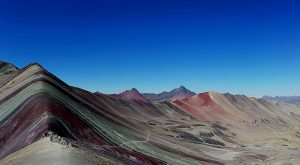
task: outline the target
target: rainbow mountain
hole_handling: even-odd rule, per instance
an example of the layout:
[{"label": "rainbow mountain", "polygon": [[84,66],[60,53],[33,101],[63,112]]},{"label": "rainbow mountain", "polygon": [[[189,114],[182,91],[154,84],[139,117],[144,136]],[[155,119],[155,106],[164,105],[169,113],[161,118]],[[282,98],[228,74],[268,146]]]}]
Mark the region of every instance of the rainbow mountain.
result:
[{"label": "rainbow mountain", "polygon": [[142,94],[136,89],[126,91],[120,94],[111,95],[103,94],[99,92],[93,93],[67,84],[35,62],[24,68],[20,69],[11,64],[0,62],[0,164],[99,164],[184,164],[188,165],[209,164],[215,165],[230,164],[248,164],[261,163],[268,164],[283,163],[297,164],[300,160],[299,156],[300,138],[300,106],[296,104],[285,104],[241,95],[223,94],[215,92],[207,92],[198,94],[190,93],[186,96],[174,97],[172,93],[169,98],[173,99],[157,99],[151,96]]}]

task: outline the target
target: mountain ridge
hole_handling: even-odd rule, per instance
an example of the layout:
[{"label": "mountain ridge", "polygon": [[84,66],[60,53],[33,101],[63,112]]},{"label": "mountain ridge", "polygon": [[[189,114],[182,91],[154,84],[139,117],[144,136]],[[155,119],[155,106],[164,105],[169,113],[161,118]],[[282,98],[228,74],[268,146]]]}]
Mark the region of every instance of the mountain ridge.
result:
[{"label": "mountain ridge", "polygon": [[144,97],[136,88],[131,88],[133,89],[127,90],[118,94],[110,94],[109,96],[113,97],[114,98],[119,99],[132,100],[136,101],[149,102],[149,100]]},{"label": "mountain ridge", "polygon": [[[86,140],[99,145],[107,145],[114,142],[107,139],[99,132],[99,127],[95,130],[91,129],[91,126],[97,124],[92,122],[93,118],[89,113],[96,115],[98,113],[94,106],[86,102],[72,92],[72,88],[58,79],[38,64],[31,64],[19,71],[18,75],[5,84],[0,89],[1,93],[0,98],[1,102],[0,107],[2,111],[0,114],[0,129],[2,134],[0,136],[1,141],[0,150],[0,159],[20,149],[32,144],[42,137],[44,133],[48,132],[49,130],[54,131],[63,137],[80,140]],[[9,107],[6,105],[13,103],[17,105],[26,100],[28,101],[21,108],[21,109]],[[114,150],[124,154],[129,152],[117,147]],[[142,155],[136,155],[136,161],[144,161]],[[106,116],[110,114],[108,112],[102,115],[102,120],[107,120]],[[73,115],[76,111],[80,112],[82,116]],[[16,84],[24,84],[24,87],[20,86],[16,86]],[[20,125],[20,120],[27,121]],[[156,161],[150,159],[145,161],[147,162]],[[15,96],[16,92],[21,96]],[[85,109],[85,112],[79,109]],[[83,117],[87,118],[84,120],[81,118]],[[4,122],[8,119],[9,122]],[[113,150],[109,151],[110,152],[114,152]],[[23,141],[20,143],[17,141]],[[81,131],[82,129],[86,131]]]},{"label": "mountain ridge", "polygon": [[142,95],[146,98],[152,101],[172,100],[177,99],[183,98],[191,96],[196,95],[196,93],[191,91],[182,85],[181,86],[172,90],[168,92],[165,91],[157,94],[151,93],[143,93]]},{"label": "mountain ridge", "polygon": [[0,74],[10,74],[14,73],[19,70],[16,66],[10,63],[4,62],[5,61],[0,61]]},{"label": "mountain ridge", "polygon": [[275,96],[275,97],[264,95],[266,96],[261,97],[261,99],[267,100],[280,102],[283,103],[298,104],[300,104],[300,96]]}]

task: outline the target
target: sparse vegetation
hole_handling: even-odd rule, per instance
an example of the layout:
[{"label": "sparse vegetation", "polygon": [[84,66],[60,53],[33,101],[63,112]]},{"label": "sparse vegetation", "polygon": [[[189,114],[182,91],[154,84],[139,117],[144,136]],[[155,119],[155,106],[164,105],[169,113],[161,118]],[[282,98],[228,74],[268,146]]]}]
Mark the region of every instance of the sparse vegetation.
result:
[{"label": "sparse vegetation", "polygon": [[199,135],[201,137],[212,137],[215,135],[211,132],[200,132]]},{"label": "sparse vegetation", "polygon": [[158,125],[155,123],[151,122],[147,123],[152,126]]},{"label": "sparse vegetation", "polygon": [[181,138],[194,143],[203,143],[203,140],[199,138],[194,135],[184,132],[180,132],[182,133],[178,136]]},{"label": "sparse vegetation", "polygon": [[169,130],[175,133],[179,133],[179,134],[183,132],[175,128],[172,128]]},{"label": "sparse vegetation", "polygon": [[203,138],[203,141],[206,143],[216,145],[225,146],[225,144],[224,143],[214,139],[210,138]]},{"label": "sparse vegetation", "polygon": [[214,124],[210,127],[221,130],[226,130],[228,129],[218,124]]},{"label": "sparse vegetation", "polygon": [[189,125],[178,125],[180,126],[176,126],[176,128],[191,128],[191,126]]},{"label": "sparse vegetation", "polygon": [[206,125],[200,124],[193,124],[193,126],[197,127],[204,126]]}]

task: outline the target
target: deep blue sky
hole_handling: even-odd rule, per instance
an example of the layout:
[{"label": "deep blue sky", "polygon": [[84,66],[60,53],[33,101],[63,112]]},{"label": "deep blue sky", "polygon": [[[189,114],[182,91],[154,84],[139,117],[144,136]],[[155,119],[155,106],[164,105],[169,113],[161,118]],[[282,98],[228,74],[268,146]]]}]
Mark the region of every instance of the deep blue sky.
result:
[{"label": "deep blue sky", "polygon": [[109,0],[105,1],[97,0],[69,0],[0,0],[0,59],[13,63],[20,67],[36,61],[68,83],[92,91],[98,90],[107,93],[113,93],[134,87],[143,92],[159,92],[183,85],[197,92],[210,91],[227,92],[245,94],[252,96],[273,95],[300,95],[300,2],[284,0],[180,0]]}]

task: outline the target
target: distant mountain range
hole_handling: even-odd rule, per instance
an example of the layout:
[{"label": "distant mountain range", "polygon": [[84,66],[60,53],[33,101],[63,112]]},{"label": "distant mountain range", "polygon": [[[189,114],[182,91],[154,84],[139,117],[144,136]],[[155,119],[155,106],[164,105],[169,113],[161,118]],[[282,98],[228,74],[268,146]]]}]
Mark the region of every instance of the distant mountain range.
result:
[{"label": "distant mountain range", "polygon": [[300,96],[274,96],[276,97],[268,96],[263,96],[262,99],[266,100],[270,100],[277,101],[283,103],[298,104],[300,104]]},{"label": "distant mountain range", "polygon": [[[157,94],[153,93],[141,93],[135,88],[130,89],[125,91],[118,94],[110,94],[109,96],[115,99],[120,99],[132,101],[152,102],[163,101],[171,101],[183,99],[196,95],[196,93],[188,89],[184,86],[181,86],[168,92],[166,91]],[[261,99],[269,101],[275,101],[283,103],[296,104],[300,104],[300,96],[278,96],[274,97],[265,95],[267,96],[265,96],[261,97]],[[95,93],[99,93],[101,92],[97,92]]]},{"label": "distant mountain range", "polygon": [[131,100],[139,101],[148,102],[148,100],[135,88],[130,89],[132,90],[127,90],[121,93],[117,94],[112,94],[108,96],[110,96],[116,99],[120,99]]},{"label": "distant mountain range", "polygon": [[196,93],[191,91],[185,87],[183,86],[179,86],[181,87],[172,90],[168,92],[164,91],[164,92],[158,94],[150,93],[143,93],[142,95],[149,100],[153,101],[170,100],[180,99],[185,98],[187,97],[196,95]]},{"label": "distant mountain range", "polygon": [[[157,94],[153,93],[141,93],[135,88],[130,89],[118,94],[110,94],[109,96],[116,99],[121,99],[146,102],[157,101],[170,101],[178,99],[182,99],[188,97],[190,97],[196,95],[196,93],[191,91],[185,87],[183,86],[181,86],[168,92],[165,91]],[[101,92],[97,92],[95,93],[99,93]]]}]

